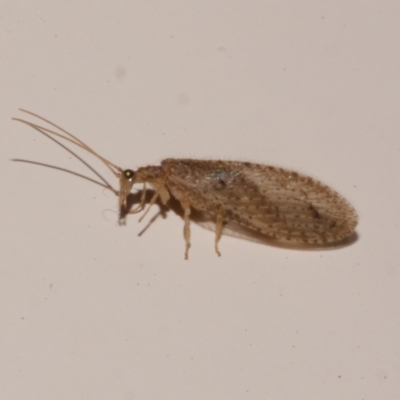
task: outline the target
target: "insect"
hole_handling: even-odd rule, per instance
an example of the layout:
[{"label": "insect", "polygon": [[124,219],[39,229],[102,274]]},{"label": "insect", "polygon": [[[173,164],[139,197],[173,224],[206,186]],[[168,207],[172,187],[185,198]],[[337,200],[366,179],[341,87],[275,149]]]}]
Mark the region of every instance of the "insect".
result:
[{"label": "insect", "polygon": [[159,166],[150,166],[134,169],[123,169],[104,158],[75,136],[40,116],[25,110],[20,110],[34,116],[60,130],[60,133],[18,118],[13,118],[30,126],[66,140],[85,150],[96,157],[105,164],[119,181],[119,190],[114,190],[120,199],[118,203],[120,210],[127,209],[127,199],[134,184],[144,184],[139,204],[127,213],[134,214],[145,210],[147,185],[151,186],[154,191],[148,207],[140,218],[141,221],[158,199],[165,206],[172,196],[178,200],[183,209],[185,248],[185,259],[187,259],[190,245],[190,215],[192,209],[207,213],[215,222],[215,236],[214,245],[216,253],[220,256],[218,244],[225,226],[230,225],[242,227],[272,239],[317,245],[337,242],[353,234],[358,221],[356,211],[342,196],[324,184],[308,176],[286,169],[247,162],[183,159],[164,159]]}]

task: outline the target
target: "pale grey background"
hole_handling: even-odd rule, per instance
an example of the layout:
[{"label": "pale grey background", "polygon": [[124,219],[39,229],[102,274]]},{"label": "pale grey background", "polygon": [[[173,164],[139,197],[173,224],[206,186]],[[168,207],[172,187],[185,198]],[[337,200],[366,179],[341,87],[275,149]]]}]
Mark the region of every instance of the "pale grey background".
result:
[{"label": "pale grey background", "polygon": [[[398,399],[400,395],[400,174],[400,3],[396,1],[180,1],[2,1],[0,8],[1,152],[0,385],[0,399],[289,399]],[[32,129],[10,120],[20,107],[32,110],[68,129],[118,165],[135,168],[172,157],[240,159],[289,167],[319,178],[349,199],[359,212],[358,241],[351,246],[335,251],[303,252],[276,248],[227,237],[221,239],[221,259],[213,251],[214,234],[193,224],[190,260],[184,261],[183,221],[173,212],[155,222],[141,237],[136,236],[145,225],[132,216],[125,227],[118,227],[115,196],[92,183],[55,170],[9,161],[16,157],[55,165],[93,176],[77,160]],[[107,178],[116,183],[103,165],[84,155]]]}]

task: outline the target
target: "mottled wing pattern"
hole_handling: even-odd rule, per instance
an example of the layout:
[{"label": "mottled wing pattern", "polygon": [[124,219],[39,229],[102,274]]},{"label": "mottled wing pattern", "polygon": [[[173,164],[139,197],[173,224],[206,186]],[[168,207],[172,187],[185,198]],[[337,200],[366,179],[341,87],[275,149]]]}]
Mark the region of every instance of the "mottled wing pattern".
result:
[{"label": "mottled wing pattern", "polygon": [[195,209],[206,211],[216,217],[222,210],[225,221],[236,223],[276,239],[294,240],[299,242],[323,244],[338,241],[352,234],[357,223],[357,214],[351,205],[339,194],[325,185],[307,176],[285,169],[257,164],[240,162],[189,160],[173,160],[169,159],[162,162],[168,178],[168,186],[172,194],[180,200],[184,195]]}]

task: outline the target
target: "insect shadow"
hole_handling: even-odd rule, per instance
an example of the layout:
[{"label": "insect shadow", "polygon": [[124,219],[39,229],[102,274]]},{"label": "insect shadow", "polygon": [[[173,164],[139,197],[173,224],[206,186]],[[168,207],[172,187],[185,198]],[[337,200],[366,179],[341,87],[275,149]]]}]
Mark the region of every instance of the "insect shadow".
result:
[{"label": "insect shadow", "polygon": [[[272,238],[242,226],[229,223],[224,225],[224,235],[247,240],[257,243],[274,247],[286,249],[301,250],[316,250],[314,249],[329,250],[349,246],[358,240],[358,234],[355,232],[348,237],[338,242],[325,244],[319,244],[295,243]],[[167,217],[167,212],[172,211],[183,219],[184,213],[179,201],[172,197],[168,201],[168,206],[162,204],[162,202],[158,199],[155,204],[159,207],[159,211],[152,217],[143,229],[139,232],[138,236],[144,234],[154,221],[160,217],[164,219]],[[213,217],[202,211],[192,209],[190,219],[194,223],[208,230],[215,232],[216,227]],[[126,208],[121,208],[120,213],[121,222],[124,221],[126,217],[134,206],[139,203],[142,195],[142,190],[129,194],[127,198],[127,204]],[[151,189],[146,191],[145,198],[145,203],[149,204],[155,192]]]}]

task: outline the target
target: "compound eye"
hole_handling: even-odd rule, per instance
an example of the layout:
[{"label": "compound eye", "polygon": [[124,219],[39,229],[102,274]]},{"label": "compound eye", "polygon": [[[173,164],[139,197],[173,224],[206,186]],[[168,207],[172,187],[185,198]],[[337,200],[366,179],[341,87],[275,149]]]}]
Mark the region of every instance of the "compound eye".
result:
[{"label": "compound eye", "polygon": [[133,170],[129,169],[125,170],[124,169],[123,174],[124,178],[128,180],[129,181],[131,181],[133,179],[134,175],[135,174]]}]

